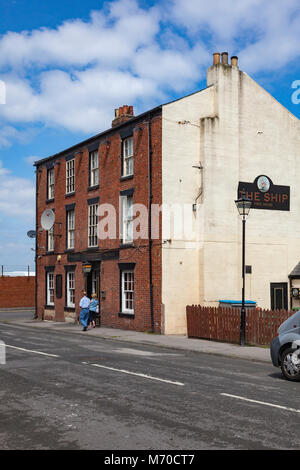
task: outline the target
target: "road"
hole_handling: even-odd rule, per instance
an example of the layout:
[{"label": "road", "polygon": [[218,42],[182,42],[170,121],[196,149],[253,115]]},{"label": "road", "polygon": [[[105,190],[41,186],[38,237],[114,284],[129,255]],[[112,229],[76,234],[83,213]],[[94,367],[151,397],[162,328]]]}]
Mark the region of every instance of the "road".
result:
[{"label": "road", "polygon": [[45,449],[166,450],[191,449],[195,450],[232,449],[300,449],[300,426],[299,383],[291,383],[282,378],[279,370],[268,364],[186,351],[166,349],[150,345],[146,346],[125,342],[59,332],[39,330],[25,326],[0,323],[0,339],[6,343],[6,364],[0,365],[0,449]]}]

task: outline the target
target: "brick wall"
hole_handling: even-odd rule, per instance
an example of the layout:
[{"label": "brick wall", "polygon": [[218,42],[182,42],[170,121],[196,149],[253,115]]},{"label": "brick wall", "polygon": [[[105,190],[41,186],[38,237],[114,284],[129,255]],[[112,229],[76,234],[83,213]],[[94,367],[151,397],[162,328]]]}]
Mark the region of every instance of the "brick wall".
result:
[{"label": "brick wall", "polygon": [[4,276],[0,278],[0,308],[11,308],[34,307],[35,303],[35,276],[20,276],[14,277],[8,276]]}]

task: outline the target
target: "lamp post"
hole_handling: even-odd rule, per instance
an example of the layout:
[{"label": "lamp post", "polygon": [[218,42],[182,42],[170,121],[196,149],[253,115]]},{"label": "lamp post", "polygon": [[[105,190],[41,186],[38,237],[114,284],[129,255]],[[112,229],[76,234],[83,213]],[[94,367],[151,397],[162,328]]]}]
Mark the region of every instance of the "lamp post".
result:
[{"label": "lamp post", "polygon": [[245,346],[245,330],[246,322],[245,299],[245,231],[246,219],[249,214],[252,203],[252,200],[247,198],[244,191],[242,192],[241,197],[237,200],[235,202],[238,212],[242,219],[242,302],[241,315],[240,338],[240,344]]}]

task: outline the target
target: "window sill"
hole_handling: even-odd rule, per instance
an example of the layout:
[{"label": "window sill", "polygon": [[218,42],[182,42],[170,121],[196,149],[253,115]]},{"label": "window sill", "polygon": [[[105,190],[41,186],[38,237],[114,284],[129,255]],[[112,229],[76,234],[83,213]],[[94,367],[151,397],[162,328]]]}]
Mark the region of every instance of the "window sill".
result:
[{"label": "window sill", "polygon": [[76,308],[74,307],[65,306],[64,309],[65,311],[70,312],[75,312]]},{"label": "window sill", "polygon": [[73,192],[65,194],[65,198],[69,198],[70,197],[75,196],[75,191],[73,191]]},{"label": "window sill", "polygon": [[87,191],[93,191],[99,189],[99,184],[94,186],[89,186],[87,189]]},{"label": "window sill", "polygon": [[134,313],[132,313],[120,312],[119,315],[120,318],[130,318],[134,319],[135,317]]},{"label": "window sill", "polygon": [[48,310],[54,310],[55,309],[55,305],[44,305],[44,308]]},{"label": "window sill", "polygon": [[54,202],[54,198],[50,198],[52,199],[48,199],[44,202],[47,204],[53,203]]},{"label": "window sill", "polygon": [[134,177],[133,173],[132,175],[125,176],[121,176],[120,179],[120,181],[124,181],[133,179]]},{"label": "window sill", "polygon": [[46,251],[45,255],[54,255],[55,254],[54,250],[49,250],[51,251]]},{"label": "window sill", "polygon": [[99,250],[99,246],[95,246],[93,247],[89,247],[88,246],[87,251],[89,251],[93,252],[94,250],[94,252]]},{"label": "window sill", "polygon": [[134,243],[132,242],[124,243],[123,241],[120,245],[120,249],[132,248],[134,247]]},{"label": "window sill", "polygon": [[65,249],[64,253],[74,253],[75,251],[75,249],[73,248],[71,249]]}]

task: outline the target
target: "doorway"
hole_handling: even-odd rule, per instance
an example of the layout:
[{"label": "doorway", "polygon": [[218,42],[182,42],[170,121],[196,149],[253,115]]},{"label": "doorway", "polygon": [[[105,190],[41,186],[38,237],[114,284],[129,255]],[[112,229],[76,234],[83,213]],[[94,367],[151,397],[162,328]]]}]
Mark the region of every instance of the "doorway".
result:
[{"label": "doorway", "polygon": [[100,291],[100,269],[99,262],[97,266],[93,266],[90,272],[90,273],[87,274],[86,279],[86,286],[87,298],[91,298],[92,294],[96,294],[98,299],[99,299]]},{"label": "doorway", "polygon": [[288,288],[288,283],[271,283],[270,287],[271,293],[271,309],[274,310],[280,310],[282,309],[287,310],[288,308],[288,294],[287,296]]}]

